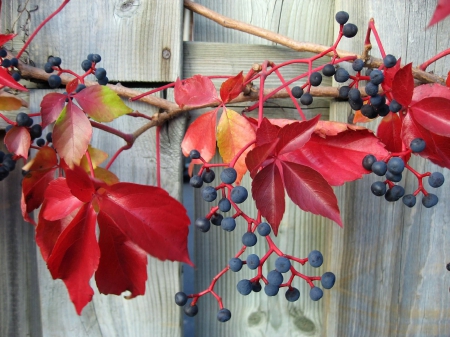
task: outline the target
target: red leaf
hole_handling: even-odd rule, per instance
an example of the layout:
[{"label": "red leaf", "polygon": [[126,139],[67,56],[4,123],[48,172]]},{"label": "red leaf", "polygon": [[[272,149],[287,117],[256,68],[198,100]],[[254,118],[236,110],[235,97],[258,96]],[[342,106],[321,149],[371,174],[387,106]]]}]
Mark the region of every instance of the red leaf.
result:
[{"label": "red leaf", "polygon": [[341,227],[342,223],[336,197],[331,187],[321,175],[316,171],[306,166],[288,162],[280,161],[283,171],[282,173],[284,185],[289,196],[295,204],[299,206],[302,210],[326,217],[334,221]]},{"label": "red leaf", "polygon": [[187,237],[190,221],[182,204],[170,196],[167,192],[160,188],[129,183],[118,183],[105,189],[105,192],[98,195],[101,212],[107,213],[109,217],[115,221],[116,226],[141,248],[151,255],[162,260],[180,261],[191,264],[187,248]]},{"label": "red leaf", "polygon": [[6,86],[15,89],[23,91],[28,91],[28,89],[27,89],[15,80],[9,73],[6,68],[2,67],[0,67],[0,85]]},{"label": "red leaf", "polygon": [[272,143],[277,137],[280,127],[273,125],[267,118],[263,118],[261,125],[257,128],[256,133],[256,146],[258,146],[262,145],[266,143]]},{"label": "red leaf", "polygon": [[239,74],[234,77],[228,79],[222,83],[220,90],[220,95],[223,102],[223,103],[227,103],[237,97],[243,91],[244,87],[244,79],[243,72],[242,70]]},{"label": "red leaf", "polygon": [[75,166],[73,170],[66,170],[67,184],[70,189],[71,193],[77,198],[83,202],[90,202],[92,199],[96,191],[94,185],[92,181],[84,170],[80,166]]},{"label": "red leaf", "polygon": [[131,298],[145,293],[145,283],[147,279],[147,255],[139,248],[130,241],[116,226],[113,220],[103,212],[99,212],[98,221],[100,229],[99,244],[101,255],[99,266],[95,274],[95,279],[100,293],[118,295],[127,290],[131,292],[131,296],[126,298]]},{"label": "red leaf", "polygon": [[71,93],[75,92],[76,89],[78,85],[78,78],[75,78],[68,83],[67,82],[66,88],[66,92],[70,94]]},{"label": "red leaf", "polygon": [[412,118],[411,114],[407,114],[404,119],[403,122],[402,138],[404,143],[409,146],[411,141],[416,138],[421,138],[425,140],[426,144],[425,150],[419,153],[420,156],[428,159],[434,163],[442,167],[450,168],[450,137],[441,136],[433,133],[422,126]]},{"label": "red leaf", "polygon": [[300,148],[310,139],[311,135],[315,129],[317,123],[321,115],[319,115],[310,120],[293,123],[285,126],[279,130],[278,135],[279,141],[277,145],[276,151],[279,155],[294,151]]},{"label": "red leaf", "polygon": [[285,210],[285,197],[282,179],[278,168],[276,164],[272,163],[263,168],[255,177],[252,183],[252,195],[256,203],[258,209],[271,225],[275,235],[277,235],[279,226]]},{"label": "red leaf", "polygon": [[408,111],[408,113],[412,114],[413,118],[425,128],[434,133],[442,136],[446,136],[450,135],[450,100],[438,97],[429,97],[421,100],[412,105]]},{"label": "red leaf", "polygon": [[72,167],[79,164],[88,147],[92,134],[92,128],[88,119],[81,109],[70,101],[69,101],[56,122],[53,131],[53,144],[59,154],[64,160],[69,167]]},{"label": "red leaf", "polygon": [[267,159],[273,153],[278,142],[278,139],[275,139],[275,141],[271,143],[266,143],[262,145],[255,148],[248,153],[245,160],[247,167],[250,172],[251,177],[254,178],[256,174],[259,169]]},{"label": "red leaf", "polygon": [[194,149],[198,150],[203,158],[208,162],[212,159],[215,153],[216,145],[216,123],[218,107],[214,110],[206,113],[198,117],[189,127],[185,135],[181,145],[183,153],[186,157],[189,156],[190,151]]},{"label": "red leaf", "polygon": [[411,104],[412,105],[420,101],[425,98],[436,97],[441,98],[445,98],[450,101],[450,88],[436,83],[432,84],[424,84],[417,87],[414,90],[413,96]]},{"label": "red leaf", "polygon": [[185,106],[189,106],[194,107],[207,105],[213,103],[218,103],[219,101],[215,87],[212,81],[207,77],[200,75],[194,75],[193,77],[183,80],[177,79],[174,89],[175,102],[182,108]]},{"label": "red leaf", "polygon": [[42,212],[41,212],[44,219],[51,221],[58,220],[63,218],[67,216],[76,209],[80,208],[83,202],[81,201],[72,194],[70,188],[68,187],[66,178],[61,177],[49,183],[48,188],[45,193],[45,202],[46,206]]},{"label": "red leaf", "polygon": [[450,87],[450,70],[447,75],[446,82],[446,86],[449,87]]},{"label": "red leaf", "polygon": [[386,149],[391,152],[402,152],[403,143],[401,137],[402,122],[400,118],[397,114],[391,112],[386,116],[384,117],[378,127],[377,131],[377,135],[380,139],[386,146]]},{"label": "red leaf", "polygon": [[22,190],[23,200],[26,205],[25,213],[29,213],[36,209],[41,205],[44,200],[44,195],[45,191],[52,180],[54,180],[54,173],[56,168],[39,171],[34,171],[30,172],[23,178],[22,185]]},{"label": "red leaf", "polygon": [[65,105],[67,96],[59,93],[52,93],[45,95],[40,105],[41,109],[42,123],[42,128],[44,128],[55,121],[61,113]]},{"label": "red leaf", "polygon": [[342,132],[348,131],[349,129],[352,130],[368,130],[364,127],[350,124],[338,122],[328,121],[323,121],[319,120],[315,128],[314,133],[322,137],[322,138],[326,138],[326,136],[334,136]]},{"label": "red leaf", "polygon": [[4,138],[4,142],[9,152],[13,153],[26,159],[28,158],[28,152],[30,148],[31,143],[31,139],[30,134],[28,128],[24,127],[17,126],[13,126],[6,134]]},{"label": "red leaf", "polygon": [[427,28],[437,23],[445,18],[449,15],[450,15],[450,2],[447,0],[439,0],[436,8],[432,18],[430,22],[427,27]]},{"label": "red leaf", "polygon": [[324,138],[316,134],[312,135],[310,141],[297,151],[289,153],[279,158],[284,160],[307,166],[320,173],[323,177],[330,185],[335,186],[341,185],[346,182],[358,179],[369,172],[363,168],[362,163],[363,157],[370,153],[379,159],[384,158],[388,153],[378,139],[371,131],[366,129],[357,131],[351,130],[347,130],[336,135]]},{"label": "red leaf", "polygon": [[90,204],[86,204],[81,207],[79,212],[71,222],[59,236],[55,245],[47,261],[47,265],[54,279],[62,279],[67,287],[70,297],[75,306],[77,312],[80,316],[82,310],[91,299],[94,293],[89,284],[90,280],[98,266],[100,255],[100,250],[96,238],[95,230],[96,220],[96,213]]},{"label": "red leaf", "polygon": [[14,33],[10,34],[0,34],[0,46],[2,46],[7,42],[14,38],[17,34],[13,34]]},{"label": "red leaf", "polygon": [[414,88],[414,79],[412,73],[412,63],[409,63],[402,68],[395,74],[394,79],[392,85],[392,93],[395,100],[404,107],[407,107],[411,102],[413,94]]}]

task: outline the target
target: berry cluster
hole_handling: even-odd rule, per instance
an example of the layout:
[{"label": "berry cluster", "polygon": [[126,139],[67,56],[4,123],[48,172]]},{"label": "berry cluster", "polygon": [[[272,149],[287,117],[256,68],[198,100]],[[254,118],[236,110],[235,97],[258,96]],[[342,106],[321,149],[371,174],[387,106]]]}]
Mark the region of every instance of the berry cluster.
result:
[{"label": "berry cluster", "polygon": [[11,154],[7,154],[2,151],[0,151],[0,182],[8,176],[10,172],[14,170],[16,165],[16,158]]},{"label": "berry cluster", "polygon": [[18,70],[18,63],[19,63],[17,58],[13,58],[9,59],[5,58],[7,55],[7,50],[1,47],[0,52],[0,65],[5,68],[15,81],[19,81],[21,78],[20,72]]},{"label": "berry cluster", "polygon": [[[195,188],[202,188],[202,198],[207,202],[213,202],[221,195],[217,206],[213,206],[207,216],[196,219],[195,224],[196,228],[202,232],[208,232],[211,227],[211,223],[216,226],[220,226],[224,231],[231,232],[236,228],[236,218],[241,217],[247,222],[247,230],[241,239],[243,245],[240,251],[229,260],[228,264],[213,280],[209,288],[197,294],[186,295],[183,291],[175,295],[176,304],[184,307],[185,314],[189,316],[195,316],[198,312],[197,302],[200,297],[208,293],[212,293],[219,303],[217,319],[222,322],[228,321],[231,317],[231,312],[223,307],[222,300],[213,290],[215,283],[220,277],[228,271],[239,272],[245,264],[250,270],[254,270],[258,273],[251,279],[243,279],[238,282],[237,289],[240,294],[247,295],[252,292],[260,292],[262,289],[261,280],[264,285],[264,292],[269,296],[276,296],[281,288],[286,288],[285,296],[288,301],[293,302],[298,300],[301,292],[291,284],[296,276],[305,280],[311,288],[309,295],[312,300],[316,301],[322,298],[323,294],[322,289],[314,285],[313,281],[321,281],[322,287],[326,289],[332,288],[335,282],[335,275],[329,271],[320,276],[307,276],[301,273],[293,266],[292,261],[303,265],[307,263],[316,268],[322,266],[323,260],[322,253],[316,250],[310,252],[307,258],[299,258],[285,254],[275,245],[270,236],[272,230],[270,225],[266,222],[262,222],[259,214],[257,219],[252,219],[241,211],[238,205],[246,201],[248,197],[248,191],[243,186],[235,185],[237,177],[237,171],[232,167],[227,167],[221,172],[219,185],[215,187],[211,186],[202,187],[204,183],[212,183],[215,179],[215,172],[210,168],[218,164],[206,164],[198,150],[191,150],[190,159],[198,159],[202,161],[203,165],[198,174],[193,176],[190,180],[190,184]],[[255,254],[250,254],[243,260],[242,256],[248,247],[254,247],[258,241],[256,233],[267,242],[269,249],[261,258]],[[274,253],[278,256],[275,262],[275,269],[270,271],[267,275],[263,275],[262,267],[269,257]],[[234,216],[224,216],[220,212],[226,213],[235,210]],[[187,304],[189,298],[193,298],[191,302]]]},{"label": "berry cluster", "polygon": [[[428,183],[430,187],[437,188],[443,185],[444,181],[444,177],[442,173],[438,172],[420,174],[407,164],[404,159],[410,157],[411,152],[416,153],[423,151],[427,145],[423,139],[417,138],[411,141],[409,150],[399,154],[392,154],[387,158],[383,160],[377,160],[375,156],[371,154],[366,155],[362,162],[362,166],[366,169],[381,177],[385,175],[386,181],[375,181],[371,186],[372,193],[377,196],[384,196],[387,201],[394,202],[402,198],[403,203],[410,208],[416,205],[416,196],[421,192],[423,193],[422,204],[427,208],[435,206],[438,202],[438,197],[434,194],[427,191],[423,185],[423,178],[428,176]],[[414,174],[417,178],[420,186],[411,194],[405,194],[405,190],[402,186],[393,184],[402,181],[402,174],[405,168]]]}]

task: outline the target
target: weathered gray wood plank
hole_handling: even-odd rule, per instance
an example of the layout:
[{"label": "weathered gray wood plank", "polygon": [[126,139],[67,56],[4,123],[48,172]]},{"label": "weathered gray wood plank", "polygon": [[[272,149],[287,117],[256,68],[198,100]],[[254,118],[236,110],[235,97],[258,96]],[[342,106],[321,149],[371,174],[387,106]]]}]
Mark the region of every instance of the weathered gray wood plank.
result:
[{"label": "weathered gray wood plank", "polygon": [[[15,170],[5,179],[0,184],[0,207],[1,211],[0,224],[0,335],[7,337],[22,337],[29,336],[38,337],[43,336],[42,331],[40,312],[40,303],[38,273],[36,264],[37,260],[34,237],[34,229],[32,225],[22,220],[20,203],[21,197],[21,165],[19,161]],[[2,140],[0,150],[7,152]],[[1,131],[1,140],[4,136],[4,131]]]},{"label": "weathered gray wood plank", "polygon": [[[106,68],[108,77],[111,81],[150,82],[169,82],[175,80],[180,74],[182,55],[182,27],[183,5],[181,0],[155,0],[151,1],[135,0],[129,1],[116,0],[112,1],[72,1],[42,29],[33,41],[29,49],[29,57],[38,67],[42,68],[50,55],[62,57],[62,67],[79,73],[83,72],[80,65],[89,53],[98,53],[103,57],[99,67]],[[25,0],[16,0],[3,2],[2,31],[13,30],[20,33],[13,44],[17,51],[22,45],[20,27],[25,24],[28,15],[25,11],[19,21],[13,26],[18,15],[17,8],[34,9],[36,4]],[[58,7],[63,2],[59,0],[51,0],[38,3],[38,9],[30,13],[28,22],[25,27],[32,33],[35,27]]]},{"label": "weathered gray wood plank", "polygon": [[[336,288],[331,293],[331,301],[326,304],[326,336],[446,336],[450,330],[450,310],[448,272],[444,266],[450,261],[448,215],[450,196],[448,187],[429,190],[438,195],[440,203],[432,209],[423,208],[420,196],[417,205],[410,210],[400,202],[388,203],[382,198],[378,199],[370,193],[370,185],[378,179],[371,174],[362,179],[339,188],[340,204],[344,222],[344,230],[333,229],[329,234],[332,264],[337,276]],[[342,49],[360,52],[365,36],[365,28],[370,17],[374,17],[377,28],[386,51],[400,57],[405,64],[411,62],[416,66],[430,57],[448,47],[448,39],[443,37],[448,31],[450,23],[448,19],[426,30],[437,1],[392,2],[374,1],[369,3],[336,1],[336,11],[347,10],[351,16],[349,21],[358,25],[360,31],[354,39],[343,40]],[[418,172],[435,171],[443,172],[448,182],[450,176],[449,172],[419,158],[412,158],[410,163]],[[331,118],[345,120],[348,110],[347,103],[332,104]],[[431,66],[428,70],[444,76],[447,72],[450,64],[447,58]],[[409,173],[399,185],[405,186],[406,193],[410,193],[417,187],[417,182]],[[372,55],[379,57],[379,50],[374,42]]]},{"label": "weathered gray wood plank", "polygon": [[[178,308],[173,302],[173,296],[180,288],[178,263],[160,261],[149,257],[148,262],[148,279],[146,285],[146,295],[128,301],[121,296],[106,296],[98,293],[93,279],[90,285],[96,290],[93,300],[83,311],[81,316],[77,316],[63,282],[52,280],[45,264],[39,256],[39,273],[43,330],[45,336],[162,336],[169,337],[181,335],[180,313]],[[155,129],[152,129],[137,140],[132,149],[121,154],[110,169],[123,181],[156,185]],[[161,174],[162,185],[173,197],[181,199],[181,158],[180,143],[185,127],[185,117],[181,116],[162,128],[161,135]],[[124,142],[115,136],[99,131],[94,133],[91,145],[107,152],[111,156]],[[131,132],[144,124],[145,120],[123,116],[109,124],[125,132]],[[32,90],[31,95],[31,109],[36,108],[42,98],[50,90]],[[152,116],[157,110],[139,102],[125,102],[131,107]]]}]

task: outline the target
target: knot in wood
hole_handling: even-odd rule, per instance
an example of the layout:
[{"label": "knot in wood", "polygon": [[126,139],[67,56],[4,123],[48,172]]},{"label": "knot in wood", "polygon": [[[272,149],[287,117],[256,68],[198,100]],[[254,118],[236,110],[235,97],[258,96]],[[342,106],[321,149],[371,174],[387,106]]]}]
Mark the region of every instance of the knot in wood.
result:
[{"label": "knot in wood", "polygon": [[169,48],[164,48],[162,52],[162,57],[165,59],[169,59],[171,56],[171,52]]}]

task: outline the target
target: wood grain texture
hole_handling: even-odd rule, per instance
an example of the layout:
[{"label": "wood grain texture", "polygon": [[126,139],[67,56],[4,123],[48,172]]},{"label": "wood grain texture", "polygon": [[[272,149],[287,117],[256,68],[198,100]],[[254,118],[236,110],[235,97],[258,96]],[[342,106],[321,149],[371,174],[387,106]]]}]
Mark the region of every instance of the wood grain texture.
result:
[{"label": "wood grain texture", "polygon": [[[98,53],[103,57],[99,67],[106,68],[109,81],[150,82],[173,82],[180,74],[182,55],[182,28],[183,4],[181,0],[133,0],[129,1],[119,0],[109,1],[72,1],[42,29],[29,47],[29,57],[36,66],[42,68],[50,55],[62,57],[62,67],[81,73],[81,63],[89,53]],[[59,0],[51,0],[38,4],[39,8],[28,15],[25,11],[17,23],[13,25],[18,16],[17,8],[26,6],[27,0],[5,1],[3,5],[2,31],[13,29],[23,37],[20,27],[25,24],[25,28],[30,32],[63,2]],[[14,43],[16,51],[22,45],[21,38],[17,37]],[[26,8],[30,10],[36,7],[31,1]]]},{"label": "wood grain texture", "polygon": [[[329,234],[331,264],[337,276],[336,286],[325,306],[325,336],[448,336],[450,329],[450,316],[449,273],[444,267],[450,260],[448,205],[450,201],[449,187],[429,190],[438,196],[440,201],[436,207],[428,210],[421,205],[421,197],[418,197],[418,204],[412,209],[405,207],[401,202],[389,203],[382,198],[377,198],[370,193],[370,184],[379,179],[372,174],[337,189],[344,223],[344,230],[334,229]],[[405,64],[411,62],[416,66],[448,47],[449,19],[425,30],[438,1],[421,1],[399,2],[372,1],[368,3],[343,1],[337,0],[336,11],[345,10],[350,14],[350,22],[356,23],[360,30],[355,38],[343,40],[342,48],[359,52],[365,36],[365,28],[370,17],[374,17],[376,25],[386,52],[401,57]],[[415,156],[409,163],[419,172],[434,171],[442,172],[448,181],[450,176],[448,171]],[[330,119],[345,120],[349,110],[347,103],[331,104]],[[446,58],[430,66],[429,70],[445,76],[450,66],[450,59]],[[414,192],[418,182],[410,173],[399,184],[405,187],[406,193]],[[379,57],[379,50],[373,39],[372,55]],[[377,123],[370,123],[371,127],[376,127]]]},{"label": "wood grain texture", "polygon": [[[232,311],[232,320],[225,325],[217,321],[216,314],[219,308],[215,299],[209,295],[198,300],[199,313],[195,319],[196,325],[196,336],[231,336],[235,337],[248,336],[322,336],[323,326],[322,318],[323,302],[312,302],[309,298],[309,286],[298,278],[293,283],[301,292],[300,301],[293,303],[287,302],[284,296],[285,289],[280,290],[279,296],[269,297],[262,292],[243,296],[237,292],[236,285],[239,280],[252,277],[256,274],[245,267],[238,273],[229,272],[218,281],[215,289],[224,302],[224,306]],[[194,43],[185,43],[185,60],[183,73],[185,77],[195,73],[222,74],[237,73],[242,70],[246,72],[253,63],[269,59],[286,60],[299,55],[262,40],[242,33],[228,30],[195,15]],[[283,1],[197,1],[222,14],[304,41],[313,41],[324,44],[330,44],[332,36],[332,22],[319,19],[328,12],[332,15],[332,1],[313,2]],[[208,233],[195,232],[195,286],[197,292],[207,288],[211,280],[228,262],[242,246],[241,238],[247,227],[240,218],[236,230],[230,233],[224,231],[214,225]],[[275,240],[278,246],[288,254],[305,258],[312,249],[324,249],[326,244],[324,240],[325,231],[334,225],[320,217],[313,216],[300,210],[289,201],[280,227],[279,236]],[[272,118],[292,118],[298,115],[290,100],[268,101],[264,111]],[[304,111],[309,117],[321,112],[327,119],[329,100],[315,98],[314,105]],[[206,203],[197,192],[195,198],[195,218],[207,214],[214,203]],[[258,236],[259,242],[244,253],[243,258],[252,252],[262,256],[267,250],[266,242]],[[308,275],[320,275],[331,268],[326,261],[323,267],[316,269],[298,266],[300,271]],[[255,215],[254,203],[250,195],[248,199],[241,208],[248,214]],[[265,274],[274,268],[275,259],[271,258],[262,270]],[[286,78],[305,70],[298,68],[287,70]],[[247,175],[241,183],[251,192],[250,180]],[[321,29],[312,29],[310,20],[317,22]],[[234,109],[239,112],[243,105],[235,105]],[[217,181],[221,170],[215,170]],[[275,80],[269,80],[272,86],[277,85]],[[215,42],[211,46],[202,42]],[[193,48],[200,51],[202,47],[205,52],[196,52]],[[220,160],[216,154],[215,162]]]},{"label": "wood grain texture", "polygon": [[[149,257],[148,262],[148,279],[146,285],[146,294],[129,301],[121,296],[107,296],[99,294],[95,285],[95,281],[91,279],[91,286],[96,290],[93,300],[82,312],[82,316],[77,316],[62,280],[53,281],[39,253],[39,275],[43,332],[45,336],[145,336],[162,336],[169,337],[181,335],[180,312],[173,302],[173,296],[180,288],[179,263],[165,262]],[[110,169],[123,181],[154,185],[156,184],[155,129],[151,129],[137,140],[132,149],[123,152]],[[174,198],[181,199],[181,158],[180,143],[185,127],[185,116],[179,116],[161,130],[161,147],[162,185]],[[91,145],[101,149],[112,155],[124,143],[121,139],[101,131],[95,130]],[[146,120],[123,116],[109,124],[125,132],[131,132],[144,124]],[[48,90],[32,90],[30,100],[32,109],[36,107]],[[125,103],[143,113],[153,115],[156,110],[141,102]]]},{"label": "wood grain texture", "polygon": [[[21,194],[21,183],[22,177],[19,162],[16,169],[5,179],[0,184],[0,208],[1,212],[0,223],[0,335],[7,337],[24,337],[28,336],[39,337],[43,336],[42,331],[40,312],[40,302],[37,265],[36,246],[34,238],[34,227],[22,220],[20,204]],[[0,136],[3,141],[4,133],[0,131]],[[0,149],[6,151],[3,142]]]}]

